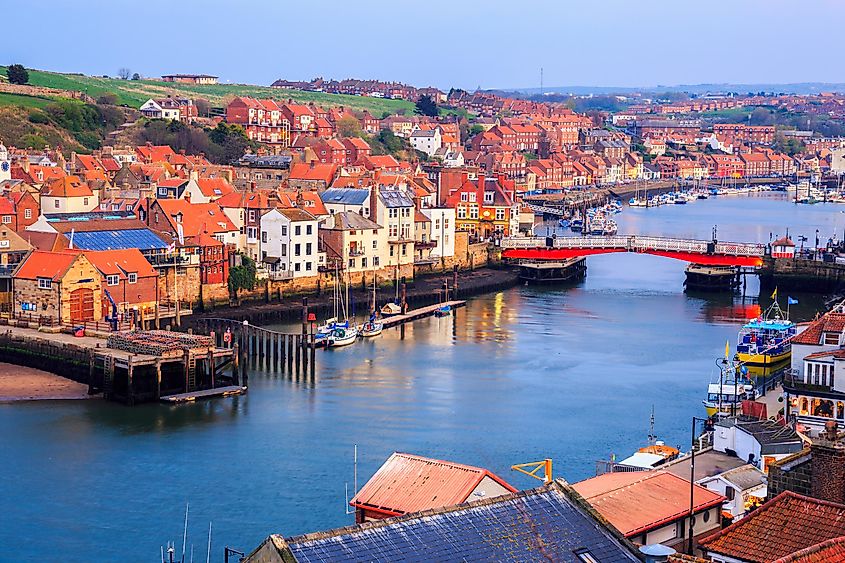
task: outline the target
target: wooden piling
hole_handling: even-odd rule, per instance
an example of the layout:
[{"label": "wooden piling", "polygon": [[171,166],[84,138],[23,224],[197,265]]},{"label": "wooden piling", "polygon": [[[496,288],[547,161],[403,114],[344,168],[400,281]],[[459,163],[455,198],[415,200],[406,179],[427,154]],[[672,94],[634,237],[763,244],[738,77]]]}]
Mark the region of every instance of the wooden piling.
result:
[{"label": "wooden piling", "polygon": [[292,372],[293,368],[293,348],[294,342],[293,335],[286,335],[287,345],[288,372]]},{"label": "wooden piling", "polygon": [[157,358],[155,362],[155,368],[156,386],[155,397],[156,401],[160,400],[161,396],[161,384],[162,380],[161,369],[161,359]]}]

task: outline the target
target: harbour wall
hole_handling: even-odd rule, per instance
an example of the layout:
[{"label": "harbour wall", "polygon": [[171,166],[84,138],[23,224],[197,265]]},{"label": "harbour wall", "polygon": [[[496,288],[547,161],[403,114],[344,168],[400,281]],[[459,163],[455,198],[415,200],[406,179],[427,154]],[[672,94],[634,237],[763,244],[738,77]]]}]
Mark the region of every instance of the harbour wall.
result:
[{"label": "harbour wall", "polygon": [[761,286],[765,288],[780,287],[778,288],[824,293],[842,290],[845,286],[845,264],[799,259],[774,259],[766,256],[763,267],[759,271]]}]

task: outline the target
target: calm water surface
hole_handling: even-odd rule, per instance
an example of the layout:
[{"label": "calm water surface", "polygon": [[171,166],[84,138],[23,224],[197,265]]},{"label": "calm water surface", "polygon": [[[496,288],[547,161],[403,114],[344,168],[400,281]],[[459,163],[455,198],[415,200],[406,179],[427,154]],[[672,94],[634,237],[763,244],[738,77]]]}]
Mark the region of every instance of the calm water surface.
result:
[{"label": "calm water surface", "polygon": [[[180,538],[185,502],[190,502],[190,541],[204,554],[208,522],[214,521],[214,561],[222,560],[223,545],[249,550],[270,533],[295,534],[352,523],[344,508],[344,483],[352,481],[352,445],[359,444],[359,476],[363,483],[393,450],[406,451],[488,467],[523,488],[537,483],[508,471],[511,464],[553,457],[555,474],[573,482],[593,475],[595,462],[614,453],[625,456],[645,443],[651,407],[656,411],[658,435],[672,445],[688,444],[690,416],[704,414],[701,400],[727,338],[732,341],[742,320],[741,305],[757,302],[757,280],[750,278],[745,297],[684,295],[682,288],[684,263],[642,254],[589,257],[587,280],[573,288],[523,287],[474,299],[451,318],[427,319],[345,349],[319,352],[315,379],[254,373],[247,396],[180,406],[144,405],[132,409],[99,401],[0,405],[0,511],[0,561],[157,561],[160,544]],[[715,223],[721,240],[767,242],[785,232],[825,239],[845,228],[845,206],[795,207],[778,194],[757,197],[730,196],[679,206],[628,210],[617,216],[621,232],[708,238]],[[822,301],[820,296],[794,294],[800,301],[792,316],[810,317]]]}]

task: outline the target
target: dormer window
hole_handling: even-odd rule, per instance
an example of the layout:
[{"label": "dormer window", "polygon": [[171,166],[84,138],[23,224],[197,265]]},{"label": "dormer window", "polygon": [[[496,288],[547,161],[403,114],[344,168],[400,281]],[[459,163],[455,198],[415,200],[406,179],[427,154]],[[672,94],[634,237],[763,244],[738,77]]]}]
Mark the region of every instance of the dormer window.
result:
[{"label": "dormer window", "polygon": [[839,345],[839,341],[840,335],[836,332],[824,332],[824,339],[823,343],[826,345]]}]

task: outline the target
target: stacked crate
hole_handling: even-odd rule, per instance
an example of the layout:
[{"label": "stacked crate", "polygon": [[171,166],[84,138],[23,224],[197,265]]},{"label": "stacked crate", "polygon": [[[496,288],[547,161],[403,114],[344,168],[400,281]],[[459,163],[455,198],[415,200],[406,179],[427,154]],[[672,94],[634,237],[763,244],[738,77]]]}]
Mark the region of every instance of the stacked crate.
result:
[{"label": "stacked crate", "polygon": [[107,342],[107,347],[137,354],[160,356],[174,351],[195,350],[207,350],[214,346],[212,338],[208,336],[197,335],[175,332],[156,330],[148,331],[129,331],[114,333],[109,336]]}]

